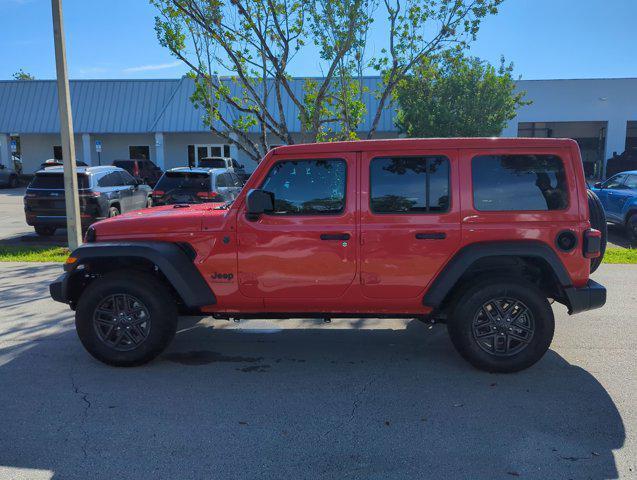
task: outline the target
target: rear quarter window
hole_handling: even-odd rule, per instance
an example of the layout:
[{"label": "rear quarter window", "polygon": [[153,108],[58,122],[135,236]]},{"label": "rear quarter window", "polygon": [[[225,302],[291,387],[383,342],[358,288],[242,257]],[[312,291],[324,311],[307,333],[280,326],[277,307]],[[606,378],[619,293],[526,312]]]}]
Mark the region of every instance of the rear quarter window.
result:
[{"label": "rear quarter window", "polygon": [[472,158],[472,175],[474,207],[479,211],[542,211],[563,210],[568,207],[568,186],[563,161],[556,155],[482,155]]}]

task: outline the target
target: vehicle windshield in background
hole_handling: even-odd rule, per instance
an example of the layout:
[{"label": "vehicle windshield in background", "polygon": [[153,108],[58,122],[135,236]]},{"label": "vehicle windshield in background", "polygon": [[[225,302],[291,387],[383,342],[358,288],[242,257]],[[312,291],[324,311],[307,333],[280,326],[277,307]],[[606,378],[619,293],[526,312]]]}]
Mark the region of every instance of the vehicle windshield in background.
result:
[{"label": "vehicle windshield in background", "polygon": [[[47,189],[64,189],[64,179],[62,173],[47,173],[45,174],[36,174],[28,188]],[[77,174],[78,182],[78,189],[85,189],[89,188],[89,180],[87,174]]]},{"label": "vehicle windshield in background", "polygon": [[156,190],[161,190],[167,193],[173,190],[183,190],[206,191],[210,189],[210,177],[208,173],[194,172],[166,172],[155,187]]},{"label": "vehicle windshield in background", "polygon": [[199,160],[199,166],[205,168],[225,168],[226,164],[224,159],[204,158]]}]

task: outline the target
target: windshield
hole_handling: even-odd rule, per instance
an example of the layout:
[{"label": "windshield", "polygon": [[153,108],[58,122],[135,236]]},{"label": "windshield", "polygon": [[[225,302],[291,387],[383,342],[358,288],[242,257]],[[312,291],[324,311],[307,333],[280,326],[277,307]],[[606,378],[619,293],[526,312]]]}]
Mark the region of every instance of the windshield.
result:
[{"label": "windshield", "polygon": [[194,172],[166,172],[159,181],[155,187],[156,190],[160,190],[166,192],[176,189],[182,189],[202,191],[206,191],[210,189],[210,177],[208,173]]},{"label": "windshield", "polygon": [[225,160],[220,158],[219,159],[211,158],[204,158],[199,160],[199,166],[205,168],[225,168],[226,166]]},{"label": "windshield", "polygon": [[[62,173],[47,174],[43,173],[36,174],[28,188],[45,189],[57,189],[64,190],[64,179]],[[78,189],[85,189],[89,188],[89,180],[87,174],[77,174],[78,182]]]}]

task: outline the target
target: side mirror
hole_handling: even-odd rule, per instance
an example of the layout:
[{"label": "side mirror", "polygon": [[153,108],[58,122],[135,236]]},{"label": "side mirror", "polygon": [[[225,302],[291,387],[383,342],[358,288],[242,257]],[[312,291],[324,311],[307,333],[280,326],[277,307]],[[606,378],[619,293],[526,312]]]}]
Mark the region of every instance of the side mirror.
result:
[{"label": "side mirror", "polygon": [[593,184],[594,188],[600,189],[604,188],[602,186],[602,182],[597,182]]},{"label": "side mirror", "polygon": [[255,221],[264,213],[270,212],[274,211],[274,193],[258,189],[253,189],[248,192],[246,199],[246,215],[248,220]]}]

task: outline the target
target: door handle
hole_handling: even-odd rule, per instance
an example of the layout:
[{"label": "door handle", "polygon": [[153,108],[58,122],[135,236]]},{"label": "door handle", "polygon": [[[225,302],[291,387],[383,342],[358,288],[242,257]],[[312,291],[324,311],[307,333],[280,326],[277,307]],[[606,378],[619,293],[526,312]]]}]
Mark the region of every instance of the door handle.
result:
[{"label": "door handle", "polygon": [[415,234],[415,238],[418,240],[441,240],[446,238],[446,233],[442,232],[421,232]]},{"label": "door handle", "polygon": [[321,234],[320,237],[321,240],[349,240],[350,238],[350,234],[345,233],[343,234]]}]

